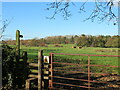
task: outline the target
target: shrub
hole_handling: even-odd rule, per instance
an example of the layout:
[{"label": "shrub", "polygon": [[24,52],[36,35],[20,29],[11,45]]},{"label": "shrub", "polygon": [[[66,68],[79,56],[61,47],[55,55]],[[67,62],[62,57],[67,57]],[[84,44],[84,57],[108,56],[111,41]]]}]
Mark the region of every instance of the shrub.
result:
[{"label": "shrub", "polygon": [[[22,61],[18,63],[17,61],[16,63],[16,49],[14,48],[9,47],[11,46],[6,45],[2,45],[2,85],[3,89],[2,87],[3,90],[5,89],[9,90],[13,89],[13,90],[15,89],[22,88],[22,85],[23,87],[25,83],[25,79],[26,79],[29,72],[29,71],[28,67],[24,67],[24,65]],[[24,75],[24,72],[26,72],[26,75]]]},{"label": "shrub", "polygon": [[13,78],[15,77],[13,73],[14,73],[15,69],[15,62],[14,64],[15,58],[15,49],[12,48],[7,45],[2,45],[2,81],[3,87],[7,88],[5,89],[12,88],[14,80]]}]

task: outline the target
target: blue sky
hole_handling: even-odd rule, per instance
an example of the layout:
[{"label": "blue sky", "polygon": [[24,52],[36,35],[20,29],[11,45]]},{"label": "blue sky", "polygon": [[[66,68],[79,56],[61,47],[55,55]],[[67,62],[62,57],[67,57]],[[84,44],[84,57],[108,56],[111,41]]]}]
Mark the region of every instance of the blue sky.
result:
[{"label": "blue sky", "polygon": [[[2,6],[3,12],[3,20],[7,19],[9,20],[13,17],[14,17],[12,21],[6,29],[6,30],[4,33],[5,36],[4,39],[15,39],[15,34],[16,30],[20,30],[22,35],[25,37],[22,39],[29,39],[37,37],[39,38],[43,38],[47,36],[64,35],[78,35],[82,34],[91,35],[118,35],[118,25],[114,26],[113,23],[109,23],[109,26],[107,22],[104,22],[100,24],[96,21],[93,22],[89,21],[83,22],[84,19],[90,14],[91,10],[93,7],[93,2],[87,4],[86,13],[79,14],[78,11],[78,5],[81,3],[74,3],[77,5],[70,7],[70,8],[72,15],[68,20],[64,20],[64,18],[59,14],[57,15],[55,20],[50,20],[45,18],[48,16],[50,16],[54,13],[53,12],[52,10],[48,11],[45,10],[47,6],[47,3],[43,2],[17,2],[3,2]],[[117,14],[117,7],[114,9]]]}]

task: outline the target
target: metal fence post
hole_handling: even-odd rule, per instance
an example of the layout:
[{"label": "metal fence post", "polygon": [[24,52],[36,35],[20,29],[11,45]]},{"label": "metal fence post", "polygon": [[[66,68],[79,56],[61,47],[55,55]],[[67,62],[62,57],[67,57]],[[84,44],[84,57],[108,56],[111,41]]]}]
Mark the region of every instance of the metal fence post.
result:
[{"label": "metal fence post", "polygon": [[88,90],[90,90],[90,56],[88,56]]}]

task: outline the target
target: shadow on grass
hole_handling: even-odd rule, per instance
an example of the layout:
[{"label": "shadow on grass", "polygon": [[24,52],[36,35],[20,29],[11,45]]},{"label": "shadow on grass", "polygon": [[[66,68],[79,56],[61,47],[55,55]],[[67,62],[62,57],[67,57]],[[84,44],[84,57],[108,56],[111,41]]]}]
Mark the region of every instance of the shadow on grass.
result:
[{"label": "shadow on grass", "polygon": [[[82,86],[84,86],[88,87],[88,81],[82,81],[84,80],[88,80],[88,74],[79,73],[75,73],[67,74],[58,72],[54,72],[54,76],[57,76],[57,78],[55,77],[53,78],[53,82],[59,83],[63,83],[65,85],[56,84],[52,85],[56,88],[60,88],[62,90],[62,89],[71,90],[89,90],[86,88],[82,88]],[[120,80],[114,79],[109,80],[111,79],[109,78],[116,78],[114,77],[118,78],[118,76],[115,76],[113,77],[109,75],[110,76],[104,76],[94,77],[90,77],[91,79],[91,81],[100,81],[106,82],[108,83],[103,83],[91,82],[90,85],[92,87],[96,89],[90,89],[93,90],[120,90],[119,84],[120,82]],[[65,77],[63,78],[60,77]],[[80,79],[82,80],[79,80]]]}]

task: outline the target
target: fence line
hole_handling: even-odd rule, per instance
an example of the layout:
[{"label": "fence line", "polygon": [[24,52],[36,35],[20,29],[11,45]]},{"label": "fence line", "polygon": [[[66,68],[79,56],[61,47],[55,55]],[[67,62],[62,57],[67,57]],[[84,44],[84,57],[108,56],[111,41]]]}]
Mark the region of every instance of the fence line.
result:
[{"label": "fence line", "polygon": [[[106,67],[117,68],[120,66],[105,65],[95,65],[91,64],[91,62],[90,57],[93,56],[108,57],[120,57],[120,55],[99,55],[85,54],[73,54],[59,53],[53,53],[49,54],[51,55],[51,65],[50,63],[51,67],[51,70],[50,70],[52,74],[51,75],[51,81],[53,82],[50,83],[50,87],[48,88],[52,89],[53,88],[54,90],[54,86],[55,84],[68,86],[75,87],[89,88],[87,89],[90,90],[92,88],[97,88],[92,86],[91,87],[91,82],[94,83],[109,83],[106,81],[101,81],[91,80],[91,74],[107,75],[113,76],[114,74],[113,75],[111,74],[97,73],[95,73],[91,72],[91,68],[89,68],[93,66],[98,67]],[[56,75],[58,76],[53,75],[53,72],[57,72],[62,71],[60,72],[65,72],[65,70],[58,70],[54,69],[53,65],[56,65],[54,64],[69,65],[74,65],[79,66],[77,65],[83,66],[87,66],[87,72],[73,71],[68,71],[66,72],[75,73],[83,73],[87,74],[87,81],[86,79],[72,78],[60,76]],[[58,62],[55,61],[53,57],[55,55],[71,55],[75,56],[76,55],[83,56],[87,56],[88,57],[87,64],[82,64],[68,63],[63,62],[65,63],[63,63],[58,61]],[[85,81],[89,82],[88,83],[87,86],[80,85],[76,85],[65,83],[58,82],[54,82],[54,79],[53,78],[61,79],[70,80]]]}]

